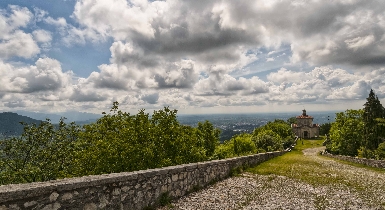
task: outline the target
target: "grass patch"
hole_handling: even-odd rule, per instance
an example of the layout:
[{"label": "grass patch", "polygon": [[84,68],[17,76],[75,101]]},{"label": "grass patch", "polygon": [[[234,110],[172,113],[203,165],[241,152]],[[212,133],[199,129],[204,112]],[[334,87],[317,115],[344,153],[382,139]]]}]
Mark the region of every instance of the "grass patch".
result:
[{"label": "grass patch", "polygon": [[[365,187],[353,178],[350,177],[337,168],[325,166],[319,156],[305,156],[302,151],[305,149],[312,148],[322,147],[323,140],[299,140],[292,151],[283,155],[262,163],[255,167],[245,170],[248,172],[263,175],[278,175],[296,179],[315,186],[326,185],[338,185],[342,184],[346,186],[352,187],[360,191]],[[346,161],[337,161],[339,162],[348,164],[354,166],[360,165],[359,168],[367,168],[367,166],[363,166],[359,164],[346,163]],[[371,168],[370,170],[380,171],[379,170]]]},{"label": "grass patch", "polygon": [[162,206],[170,205],[172,200],[169,194],[169,192],[164,192],[166,193],[162,193],[159,199],[159,204]]},{"label": "grass patch", "polygon": [[299,179],[308,182],[313,183],[314,181],[317,183],[320,181],[319,176],[314,177],[314,174],[318,174],[322,168],[321,164],[303,155],[302,150],[309,148],[322,147],[322,140],[301,140],[296,142],[297,144],[292,151],[283,155],[262,163],[255,167],[247,169],[248,172],[264,175],[269,175],[271,174],[285,176],[292,178]]}]

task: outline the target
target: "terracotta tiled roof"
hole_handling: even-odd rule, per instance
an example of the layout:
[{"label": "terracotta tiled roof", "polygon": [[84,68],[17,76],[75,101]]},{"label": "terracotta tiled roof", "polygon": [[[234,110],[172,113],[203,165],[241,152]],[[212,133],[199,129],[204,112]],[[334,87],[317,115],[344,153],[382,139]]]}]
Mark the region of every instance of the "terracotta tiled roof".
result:
[{"label": "terracotta tiled roof", "polygon": [[315,119],[311,116],[307,115],[302,115],[295,117],[297,118],[304,119],[308,118]]},{"label": "terracotta tiled roof", "polygon": [[[296,128],[298,127],[299,128],[304,126],[300,126],[296,124],[292,124],[291,127]],[[313,124],[310,126],[307,127],[320,127],[320,125],[318,124]]]}]

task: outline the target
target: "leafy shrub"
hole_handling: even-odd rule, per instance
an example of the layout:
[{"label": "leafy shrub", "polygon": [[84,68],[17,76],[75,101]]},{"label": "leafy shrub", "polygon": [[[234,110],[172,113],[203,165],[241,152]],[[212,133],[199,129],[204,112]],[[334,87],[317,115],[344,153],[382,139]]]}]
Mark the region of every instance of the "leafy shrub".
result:
[{"label": "leafy shrub", "polygon": [[267,152],[274,151],[283,150],[283,145],[282,138],[276,133],[271,130],[263,130],[260,132],[255,136],[253,134],[253,142],[254,140],[256,146],[259,150],[263,152]]}]

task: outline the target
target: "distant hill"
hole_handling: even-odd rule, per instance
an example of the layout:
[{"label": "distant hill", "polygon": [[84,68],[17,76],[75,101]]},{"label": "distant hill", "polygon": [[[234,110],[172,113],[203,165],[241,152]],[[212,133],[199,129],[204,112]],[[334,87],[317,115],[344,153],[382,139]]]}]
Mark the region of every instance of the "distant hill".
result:
[{"label": "distant hill", "polygon": [[104,115],[98,114],[88,113],[84,112],[70,111],[59,113],[52,114],[52,113],[31,112],[29,111],[19,110],[15,112],[21,115],[30,117],[34,119],[45,121],[43,120],[50,119],[52,123],[58,123],[61,117],[65,117],[66,118],[65,122],[75,122],[78,124],[87,124],[87,122],[93,122],[103,116]]},{"label": "distant hill", "polygon": [[40,124],[41,122],[42,121],[38,120],[28,117],[20,115],[16,113],[8,112],[2,112],[4,113],[0,113],[0,137],[3,136],[18,136],[22,134],[24,126],[20,124],[20,122],[24,122],[30,124],[34,123],[36,124]]}]

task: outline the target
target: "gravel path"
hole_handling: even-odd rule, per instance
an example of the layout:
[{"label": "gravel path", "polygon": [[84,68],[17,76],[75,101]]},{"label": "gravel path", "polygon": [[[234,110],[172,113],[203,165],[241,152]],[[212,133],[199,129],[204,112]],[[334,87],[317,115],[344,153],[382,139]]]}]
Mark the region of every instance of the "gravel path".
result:
[{"label": "gravel path", "polygon": [[216,209],[220,210],[241,209],[249,210],[258,209],[357,209],[385,209],[385,173],[373,171],[340,163],[333,160],[325,159],[315,155],[323,148],[313,148],[302,151],[308,158],[319,163],[324,167],[330,167],[331,174],[320,174],[320,177],[325,176],[332,176],[343,173],[345,179],[353,182],[360,186],[368,186],[358,190],[340,183],[323,186],[313,186],[302,181],[281,176],[273,175],[260,175],[245,173],[237,177],[233,177],[217,183],[207,188],[181,198],[173,203],[168,207],[159,208],[159,210],[172,209],[189,209],[193,210],[202,209]]}]

